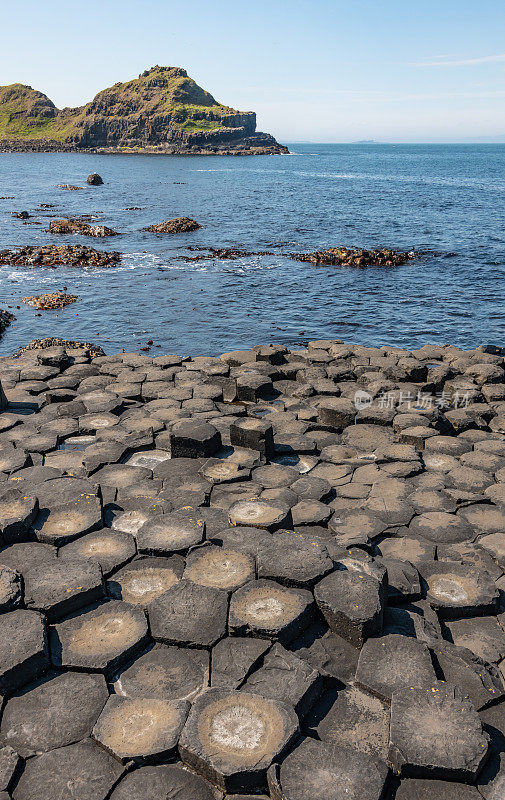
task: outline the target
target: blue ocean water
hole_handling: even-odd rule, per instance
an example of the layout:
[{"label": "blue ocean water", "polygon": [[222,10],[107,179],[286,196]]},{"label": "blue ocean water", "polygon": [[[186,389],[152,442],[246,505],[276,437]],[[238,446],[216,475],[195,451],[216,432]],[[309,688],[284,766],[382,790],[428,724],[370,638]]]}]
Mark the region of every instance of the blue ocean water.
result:
[{"label": "blue ocean water", "polygon": [[[136,350],[152,338],[152,353],[211,354],[271,341],[292,345],[316,338],[336,338],[372,345],[419,346],[426,342],[449,342],[469,348],[484,342],[505,344],[505,145],[336,145],[294,144],[291,156],[225,157],[189,157],[61,154],[0,154],[0,195],[15,198],[0,200],[0,249],[39,243],[79,243],[123,252],[121,266],[93,269],[0,267],[0,308],[10,307],[17,318],[0,342],[0,354],[10,353],[31,339],[52,336],[97,342],[109,353]],[[293,251],[305,252],[337,245],[426,250],[433,253],[400,267],[360,269],[318,266],[294,261],[286,255]],[[51,217],[92,214],[97,221],[122,232],[122,236],[99,240],[80,236],[58,237],[45,232]],[[190,245],[273,251],[274,255],[186,263],[178,258]],[[21,297],[65,288],[80,300],[63,310],[39,312],[20,303]],[[140,231],[143,226],[178,216],[191,216],[203,225],[197,232],[165,237]],[[103,187],[87,187],[85,177],[96,170],[106,182]],[[23,209],[35,216],[25,224],[11,215]],[[84,191],[68,192],[55,187],[65,183],[84,186]],[[54,210],[37,209],[40,203],[54,204]]]}]

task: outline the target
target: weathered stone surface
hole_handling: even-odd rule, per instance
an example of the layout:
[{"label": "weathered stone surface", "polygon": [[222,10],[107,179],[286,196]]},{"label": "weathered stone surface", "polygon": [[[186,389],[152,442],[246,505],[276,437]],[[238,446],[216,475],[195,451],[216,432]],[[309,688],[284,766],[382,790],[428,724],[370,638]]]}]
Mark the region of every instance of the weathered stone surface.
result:
[{"label": "weathered stone surface", "polygon": [[[19,756],[12,747],[8,746],[0,747],[0,797],[3,800],[8,800],[8,796],[5,790],[8,790],[15,779],[16,775],[21,764],[21,760]],[[4,794],[4,798],[2,798],[2,794]]]},{"label": "weathered stone surface", "polygon": [[424,539],[436,543],[456,543],[475,539],[475,534],[472,528],[463,520],[460,517],[442,512],[434,512],[425,513],[413,519],[409,528],[411,533]]},{"label": "weathered stone surface", "polygon": [[108,698],[107,686],[102,675],[67,672],[60,674],[52,674],[42,681],[15,695],[9,700],[3,714],[0,735],[3,743],[12,747],[25,758],[71,744],[88,736]]},{"label": "weathered stone surface", "polygon": [[168,558],[138,558],[114,574],[108,581],[108,590],[111,596],[129,603],[137,604],[146,607],[152,601],[167,591],[181,579],[184,569],[184,559],[178,555]]},{"label": "weathered stone surface", "polygon": [[105,800],[125,769],[117,761],[88,738],[76,744],[50,751],[28,761],[13,794],[14,800],[40,800],[40,798],[58,798],[58,800]]},{"label": "weathered stone surface", "polygon": [[354,679],[359,655],[359,651],[346,640],[340,637],[327,628],[326,623],[316,622],[309,626],[290,646],[297,656],[306,660],[323,675],[328,683],[338,683],[346,684]]},{"label": "weathered stone surface", "polygon": [[[468,782],[475,779],[487,756],[489,737],[483,732],[480,720],[468,698],[460,689],[449,684],[435,683],[429,688],[402,688],[392,695],[390,741],[388,760],[393,770],[401,776],[418,778],[427,777]],[[426,736],[427,727],[431,735]]]},{"label": "weathered stone surface", "polygon": [[233,593],[230,603],[228,626],[230,633],[237,636],[250,635],[274,640],[285,644],[298,636],[312,621],[314,613],[314,601],[311,593],[305,590],[284,587],[273,581],[260,579],[250,582]]},{"label": "weathered stone surface", "polygon": [[282,645],[276,643],[264,658],[263,665],[250,676],[243,685],[242,690],[265,697],[278,700],[293,706],[300,719],[306,715],[322,692],[323,684],[320,674],[308,662],[299,658],[285,649]]},{"label": "weathered stone surface", "polygon": [[48,564],[56,560],[57,556],[57,550],[53,546],[36,542],[22,542],[12,544],[0,550],[0,564],[3,564],[20,573],[24,570],[30,569],[41,564]]},{"label": "weathered stone surface", "polygon": [[151,555],[158,555],[162,556],[185,551],[201,542],[205,534],[205,522],[199,515],[199,509],[194,508],[166,514],[157,515],[148,519],[139,530],[136,536],[139,552]]},{"label": "weathered stone surface", "polygon": [[309,535],[305,536],[297,532],[286,532],[277,532],[266,545],[261,548],[258,557],[258,577],[275,580],[287,586],[310,587],[333,569],[333,562],[325,545],[319,542]]},{"label": "weathered stone surface", "polygon": [[459,562],[439,561],[441,562],[421,562],[418,566],[421,575],[426,585],[426,595],[429,602],[443,618],[471,616],[496,613],[498,609],[498,590],[488,573]]},{"label": "weathered stone surface", "polygon": [[156,766],[145,766],[130,773],[120,782],[111,795],[111,800],[159,800],[164,797],[169,798],[186,798],[193,800],[221,800],[222,794],[217,792],[206,780],[176,764]]},{"label": "weathered stone surface", "polygon": [[221,447],[221,436],[217,429],[209,423],[198,420],[182,420],[177,422],[172,426],[170,434],[170,449],[172,458],[186,457],[193,458],[208,458],[214,455]]},{"label": "weathered stone surface", "polygon": [[33,524],[34,535],[38,541],[52,544],[56,546],[61,546],[83,535],[102,527],[102,510],[100,500],[94,496],[82,495],[74,501],[57,507],[49,512],[45,511],[40,512]]},{"label": "weathered stone surface", "polygon": [[151,650],[138,658],[127,669],[120,673],[115,684],[115,690],[117,694],[127,697],[140,699],[145,698],[167,700],[191,700],[208,685],[209,675],[209,656],[207,652],[200,650],[156,644]]},{"label": "weathered stone surface", "polygon": [[393,693],[413,685],[417,687],[430,685],[437,679],[427,644],[412,637],[390,634],[386,636],[367,640],[360,653],[355,678],[356,684],[385,701],[390,701]]},{"label": "weathered stone surface", "polygon": [[44,618],[39,612],[18,609],[13,611],[0,615],[0,639],[3,643],[0,653],[0,694],[6,695],[11,693],[45,673],[49,667],[49,656],[46,627]]},{"label": "weathered stone surface", "polygon": [[226,591],[196,584],[184,578],[148,605],[148,614],[152,634],[155,640],[168,644],[175,644],[192,647],[211,647],[225,634],[228,608],[228,596]]},{"label": "weathered stone surface", "polygon": [[316,731],[319,739],[330,744],[346,748],[351,748],[374,758],[385,761],[387,756],[389,740],[390,711],[382,701],[362,691],[356,687],[350,687],[343,692],[339,692],[337,697],[331,705],[327,713],[317,726]]},{"label": "weathered stone surface", "polygon": [[167,759],[174,755],[178,740],[190,708],[189,702],[185,700],[169,700],[148,698],[134,699],[112,695],[108,700],[92,731],[93,739],[124,764],[131,762],[138,764],[145,763],[157,759]]},{"label": "weathered stone surface", "polygon": [[430,644],[434,658],[446,681],[461,688],[470,698],[474,706],[478,710],[501,698],[505,695],[503,681],[499,670],[493,665],[486,662],[466,648],[457,646],[448,642],[438,641]]},{"label": "weathered stone surface", "polygon": [[272,425],[264,420],[252,418],[248,418],[231,423],[230,428],[230,441],[232,446],[254,450],[267,457],[273,456],[274,450],[273,430]]},{"label": "weathered stone surface", "polygon": [[382,630],[385,595],[384,588],[374,575],[368,573],[364,565],[341,562],[341,567],[327,576],[315,586],[314,593],[315,599],[329,626],[337,634],[356,646],[360,646],[368,637],[379,634]]},{"label": "weathered stone surface", "polygon": [[28,535],[29,529],[37,514],[38,508],[38,502],[36,498],[25,495],[21,495],[16,489],[12,488],[3,493],[0,499],[0,541],[4,544],[25,540],[29,538]]},{"label": "weathered stone surface", "polygon": [[267,501],[256,498],[252,498],[248,500],[239,500],[230,507],[229,512],[229,521],[231,525],[236,526],[256,527],[271,531],[271,532],[279,529],[292,527],[291,513],[289,507],[282,503],[271,501]]},{"label": "weathered stone surface", "polygon": [[60,548],[58,555],[60,559],[68,560],[85,559],[100,566],[104,575],[107,575],[120,567],[134,557],[136,553],[136,545],[134,537],[128,533],[111,530],[105,528],[86,535]]},{"label": "weathered stone surface", "polygon": [[25,597],[26,607],[43,612],[46,616],[49,622],[53,622],[99,600],[105,596],[105,586],[100,565],[82,560],[58,559],[55,563],[33,567],[24,573]]},{"label": "weathered stone surface", "polygon": [[339,800],[344,797],[354,800],[382,800],[387,776],[387,767],[369,756],[352,749],[310,739],[306,739],[287,757],[280,767],[274,766],[268,771],[268,779],[270,794],[273,800],[310,800],[317,797],[323,797],[329,800]]},{"label": "weathered stone surface", "polygon": [[0,613],[12,610],[21,604],[22,600],[22,592],[21,575],[17,572],[9,567],[5,566],[0,563]]},{"label": "weathered stone surface", "polygon": [[111,600],[91,610],[57,624],[52,628],[50,637],[51,657],[53,664],[60,667],[69,667],[102,672],[109,676],[142,649],[149,642],[147,622],[143,611],[136,606],[116,600]]},{"label": "weathered stone surface", "polygon": [[421,779],[404,779],[396,792],[395,800],[481,800],[481,796],[475,787],[455,782]]},{"label": "weathered stone surface", "polygon": [[270,644],[267,640],[243,637],[226,637],[215,645],[212,651],[212,663],[211,684],[213,688],[238,689],[254,669],[258,667],[264,655],[270,649]]},{"label": "weathered stone surface", "polygon": [[229,591],[233,591],[251,580],[255,579],[255,561],[253,557],[241,552],[210,545],[194,549],[187,557],[184,578],[201,585]]},{"label": "weathered stone surface", "polygon": [[271,764],[285,749],[293,739],[298,729],[298,722],[294,711],[288,706],[280,702],[244,692],[227,691],[218,689],[209,689],[194,702],[179,743],[179,749],[182,760],[224,791],[235,792],[266,786],[266,772]]}]

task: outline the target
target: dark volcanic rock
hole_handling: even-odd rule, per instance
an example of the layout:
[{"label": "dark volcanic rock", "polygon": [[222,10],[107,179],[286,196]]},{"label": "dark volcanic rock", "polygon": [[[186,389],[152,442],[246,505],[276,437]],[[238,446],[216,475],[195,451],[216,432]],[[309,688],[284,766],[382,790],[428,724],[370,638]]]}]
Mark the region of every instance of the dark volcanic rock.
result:
[{"label": "dark volcanic rock", "polygon": [[292,254],[293,258],[299,261],[304,261],[316,264],[359,267],[376,266],[396,266],[404,264],[414,257],[414,252],[402,252],[388,249],[372,250],[367,250],[359,249],[355,250],[339,247],[332,249],[305,254]]},{"label": "dark volcanic rock", "polygon": [[382,800],[387,776],[387,767],[371,757],[352,749],[313,740],[307,738],[287,757],[280,767],[274,766],[268,771],[268,781],[270,793],[273,800],[314,800],[319,797],[328,800],[339,800],[344,797],[354,800]]},{"label": "dark volcanic rock", "polygon": [[219,800],[223,795],[218,796],[214,788],[202,778],[176,764],[152,766],[143,767],[127,775],[120,783],[111,796],[111,800],[160,800],[164,797],[185,800]]},{"label": "dark volcanic rock", "polygon": [[[469,700],[460,689],[449,684],[436,683],[428,688],[404,688],[395,693],[392,700],[390,742],[388,760],[393,770],[402,776],[418,778],[427,777],[468,782],[474,780],[487,757],[489,738],[483,731],[480,719]],[[427,727],[430,731],[430,736],[424,735]]]},{"label": "dark volcanic rock", "polygon": [[103,180],[99,174],[97,173],[92,173],[87,177],[86,181],[88,184],[94,186],[103,185]]},{"label": "dark volcanic rock", "polygon": [[49,232],[55,234],[78,234],[100,238],[120,235],[116,231],[104,225],[91,225],[80,220],[72,219],[59,219],[50,221]]},{"label": "dark volcanic rock", "polygon": [[124,771],[120,763],[88,738],[78,743],[53,750],[29,760],[13,794],[14,800],[39,800],[43,798],[58,798],[58,800],[105,800],[112,788]]},{"label": "dark volcanic rock", "polygon": [[89,735],[108,698],[107,686],[102,675],[69,672],[50,676],[43,682],[34,685],[10,699],[4,711],[0,733],[3,741],[8,742],[24,758],[71,744]]},{"label": "dark volcanic rock", "polygon": [[161,223],[151,225],[143,229],[144,230],[149,232],[173,234],[184,232],[190,232],[201,228],[201,225],[194,220],[186,217],[172,219]]},{"label": "dark volcanic rock", "polygon": [[266,786],[266,772],[272,762],[283,752],[298,730],[298,723],[294,711],[286,704],[249,693],[210,689],[198,698],[194,703],[179,743],[179,748],[182,760],[224,791],[231,793]]},{"label": "dark volcanic rock", "polygon": [[60,265],[77,266],[110,266],[121,262],[121,254],[115,251],[103,252],[81,245],[64,245],[60,246],[50,245],[43,245],[39,246],[26,246],[14,251],[4,250],[0,252],[0,263],[12,266],[31,266],[52,267]]},{"label": "dark volcanic rock", "polygon": [[42,615],[37,612],[18,609],[0,616],[0,639],[4,643],[0,655],[0,694],[8,694],[29,683],[46,672],[49,667],[49,656],[45,621]]}]

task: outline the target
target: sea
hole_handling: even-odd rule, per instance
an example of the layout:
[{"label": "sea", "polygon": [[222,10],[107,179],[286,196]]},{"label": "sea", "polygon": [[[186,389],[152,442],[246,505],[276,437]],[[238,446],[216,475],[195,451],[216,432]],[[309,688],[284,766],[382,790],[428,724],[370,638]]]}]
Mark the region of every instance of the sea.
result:
[{"label": "sea", "polygon": [[[489,343],[505,346],[505,145],[330,144],[290,144],[291,155],[263,156],[198,156],[59,154],[0,154],[0,202],[0,250],[27,245],[77,243],[123,253],[120,265],[102,268],[0,266],[0,306],[17,317],[0,341],[0,355],[10,354],[30,340],[51,337],[93,342],[110,354],[150,347],[149,354],[210,355],[272,342],[298,348],[315,339],[336,339],[373,346],[390,345],[412,348],[428,343],[450,343],[466,348]],[[289,254],[323,249],[336,246],[414,250],[418,255],[401,267],[359,268],[317,265],[293,260]],[[51,218],[90,215],[93,224],[106,224],[122,235],[105,239],[50,235],[47,230]],[[79,297],[77,302],[61,310],[38,311],[22,303],[21,298],[61,290]],[[195,232],[167,236],[141,231],[147,225],[182,216],[192,217],[203,226]],[[234,248],[253,253],[268,251],[268,255],[243,255],[232,261],[210,257],[188,262],[182,256],[207,255],[201,248]],[[97,171],[105,181],[102,187],[87,186],[86,176]],[[58,184],[81,185],[83,191],[64,191]],[[25,222],[11,215],[26,210],[31,216]]]}]

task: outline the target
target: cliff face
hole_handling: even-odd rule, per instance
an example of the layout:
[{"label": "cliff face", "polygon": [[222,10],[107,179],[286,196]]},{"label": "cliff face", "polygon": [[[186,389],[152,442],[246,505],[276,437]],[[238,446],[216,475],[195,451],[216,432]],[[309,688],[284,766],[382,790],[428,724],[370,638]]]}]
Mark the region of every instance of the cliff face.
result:
[{"label": "cliff face", "polygon": [[252,112],[240,112],[217,102],[214,97],[199,86],[181,68],[156,66],[144,72],[136,79],[101,90],[89,104],[79,108],[58,110],[46,95],[20,84],[0,88],[0,151],[42,150],[89,150],[109,152],[222,153],[280,153],[289,151],[268,134],[256,132],[256,115]]}]

